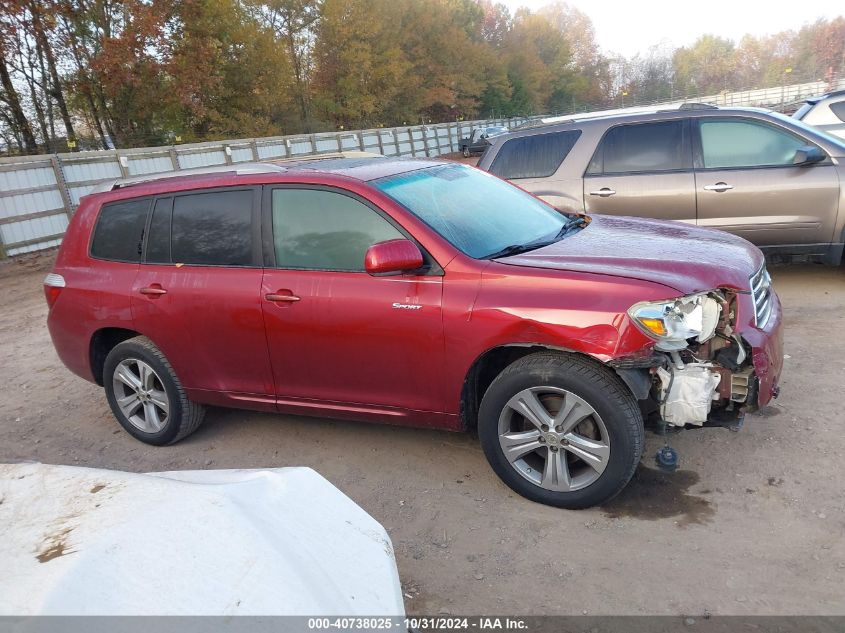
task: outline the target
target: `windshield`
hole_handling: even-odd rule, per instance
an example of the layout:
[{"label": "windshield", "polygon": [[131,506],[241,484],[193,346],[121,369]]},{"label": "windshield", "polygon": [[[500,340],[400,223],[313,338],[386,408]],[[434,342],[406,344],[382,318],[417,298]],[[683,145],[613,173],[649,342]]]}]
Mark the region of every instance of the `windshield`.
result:
[{"label": "windshield", "polygon": [[536,198],[490,174],[462,164],[449,164],[391,176],[374,181],[373,185],[406,208],[462,252],[476,259],[487,258],[511,246],[542,245],[554,240],[566,225],[568,218]]}]

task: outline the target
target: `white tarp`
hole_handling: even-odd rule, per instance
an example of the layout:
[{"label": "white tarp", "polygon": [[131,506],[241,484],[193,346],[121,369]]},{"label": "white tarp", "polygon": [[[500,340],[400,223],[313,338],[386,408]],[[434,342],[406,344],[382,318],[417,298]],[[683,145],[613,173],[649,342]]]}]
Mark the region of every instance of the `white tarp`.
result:
[{"label": "white tarp", "polygon": [[382,526],[319,474],[308,468],[191,471],[147,474],[36,464],[2,464],[0,472],[0,615],[377,615],[404,616],[404,606],[391,542]]}]

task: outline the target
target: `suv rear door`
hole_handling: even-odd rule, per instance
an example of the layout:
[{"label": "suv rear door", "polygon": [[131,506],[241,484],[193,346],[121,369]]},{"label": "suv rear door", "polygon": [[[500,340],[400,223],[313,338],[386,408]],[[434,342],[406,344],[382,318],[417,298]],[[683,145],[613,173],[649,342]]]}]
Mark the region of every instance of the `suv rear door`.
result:
[{"label": "suv rear door", "polygon": [[[253,401],[266,400],[268,409],[273,409],[273,385],[266,344],[260,300],[262,274],[259,231],[260,223],[260,188],[241,187],[185,192],[159,197],[155,202],[148,226],[145,255],[132,289],[132,310],[137,329],[150,338],[166,355],[186,389],[226,393],[220,405],[246,399]],[[194,393],[193,398],[205,401],[215,397],[211,392],[200,398]]]},{"label": "suv rear door", "polygon": [[303,185],[265,186],[263,220],[265,268],[261,294],[268,342],[280,411],[306,413],[316,407],[334,409],[336,414],[354,417],[366,416],[396,420],[441,408],[444,347],[441,308],[442,276],[436,271],[374,277],[364,271],[365,252],[373,243],[409,236],[391,219],[362,197],[338,188]]},{"label": "suv rear door", "polygon": [[616,125],[606,131],[584,175],[583,192],[585,209],[589,213],[639,216],[696,223],[695,181],[692,165],[692,152],[688,119],[678,119]]},{"label": "suv rear door", "polygon": [[793,161],[797,148],[815,144],[791,131],[761,120],[737,116],[707,116],[694,120],[695,172],[699,225],[718,228],[741,236],[760,246],[826,244],[831,243],[838,208],[840,182],[836,171],[829,158],[819,163],[808,165],[794,165]]}]

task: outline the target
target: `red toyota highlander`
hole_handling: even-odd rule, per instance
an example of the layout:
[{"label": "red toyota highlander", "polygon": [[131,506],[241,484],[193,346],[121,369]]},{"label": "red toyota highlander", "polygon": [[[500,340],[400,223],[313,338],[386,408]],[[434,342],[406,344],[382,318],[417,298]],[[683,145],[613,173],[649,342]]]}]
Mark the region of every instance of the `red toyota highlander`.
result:
[{"label": "red toyota highlander", "polygon": [[59,356],[74,373],[103,386],[113,413],[128,433],[155,446],[177,442],[198,428],[208,405],[459,430],[476,428],[490,465],[509,487],[534,501],[578,509],[609,500],[628,483],[643,453],[644,419],[658,428],[739,425],[744,415],[774,398],[782,363],[781,308],[758,248],[724,232],[675,223],[623,217],[567,215],[502,180],[466,165],[436,161],[357,157],[226,167],[201,173],[118,181],[83,199],[68,228],[54,268],[45,281],[50,333]]}]

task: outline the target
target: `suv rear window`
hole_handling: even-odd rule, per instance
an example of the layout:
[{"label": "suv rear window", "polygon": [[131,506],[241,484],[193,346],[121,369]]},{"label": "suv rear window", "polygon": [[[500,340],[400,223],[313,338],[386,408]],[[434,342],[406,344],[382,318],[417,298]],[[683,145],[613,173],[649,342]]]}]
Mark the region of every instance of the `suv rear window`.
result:
[{"label": "suv rear window", "polygon": [[91,246],[91,256],[102,259],[129,262],[139,262],[141,258],[145,225],[151,201],[147,199],[141,199],[105,205],[101,210],[97,223]]},{"label": "suv rear window", "polygon": [[489,169],[490,173],[505,179],[536,178],[548,177],[555,173],[574,146],[581,133],[579,129],[561,132],[533,135],[507,140],[499,151]]},{"label": "suv rear window", "polygon": [[173,204],[171,241],[172,261],[177,263],[226,266],[249,266],[253,264],[252,245],[252,218],[253,192],[249,190],[200,193],[176,196]]},{"label": "suv rear window", "polygon": [[692,169],[692,159],[686,124],[683,120],[615,126],[607,132],[601,142],[587,170],[587,175],[600,174],[654,172]]}]

